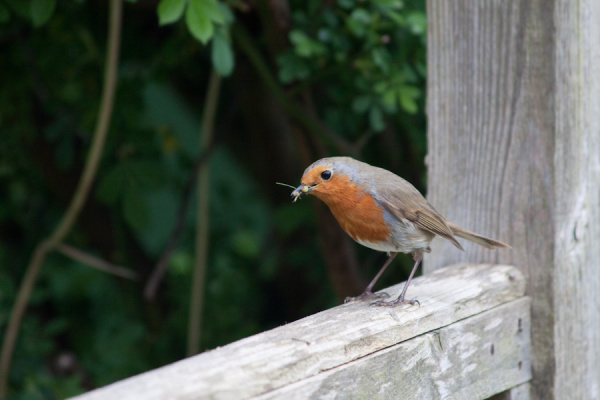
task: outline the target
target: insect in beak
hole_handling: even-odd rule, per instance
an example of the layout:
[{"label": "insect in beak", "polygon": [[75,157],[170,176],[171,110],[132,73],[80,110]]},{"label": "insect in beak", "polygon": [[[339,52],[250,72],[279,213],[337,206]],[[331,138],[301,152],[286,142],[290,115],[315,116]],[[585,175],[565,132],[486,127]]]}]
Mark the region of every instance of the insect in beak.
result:
[{"label": "insect in beak", "polygon": [[308,185],[302,184],[296,188],[291,194],[291,196],[294,196],[294,202],[299,199],[301,195],[308,192],[317,186],[316,184]]},{"label": "insect in beak", "polygon": [[295,197],[294,198],[293,202],[295,202],[300,196],[304,191],[305,194],[309,190],[308,186],[302,185],[301,185],[297,188],[291,185],[283,183],[277,182],[275,183],[278,185],[285,186],[290,188],[295,189],[292,193],[291,195]]},{"label": "insect in beak", "polygon": [[289,187],[295,189],[291,194],[294,198],[293,202],[295,202],[302,194],[307,193],[315,187],[317,186],[317,184],[313,184],[309,185],[302,184],[296,188],[295,187],[288,184],[277,182],[275,183],[282,186],[284,186]]}]

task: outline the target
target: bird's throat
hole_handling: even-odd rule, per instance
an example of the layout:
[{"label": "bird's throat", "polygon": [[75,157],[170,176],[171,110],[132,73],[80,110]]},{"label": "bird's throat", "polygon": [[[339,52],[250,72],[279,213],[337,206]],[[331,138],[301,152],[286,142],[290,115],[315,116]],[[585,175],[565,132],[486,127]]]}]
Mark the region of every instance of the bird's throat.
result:
[{"label": "bird's throat", "polygon": [[372,196],[351,182],[346,182],[342,185],[338,185],[336,192],[318,193],[313,193],[319,198],[329,207],[332,213],[344,231],[355,241],[374,242],[388,241],[391,231],[384,219],[383,210],[374,200]]}]

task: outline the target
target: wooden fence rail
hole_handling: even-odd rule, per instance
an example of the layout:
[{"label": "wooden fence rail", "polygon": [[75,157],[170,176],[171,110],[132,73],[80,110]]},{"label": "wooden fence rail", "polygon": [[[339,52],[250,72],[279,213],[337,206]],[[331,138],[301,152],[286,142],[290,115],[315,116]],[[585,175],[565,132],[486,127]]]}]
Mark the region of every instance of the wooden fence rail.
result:
[{"label": "wooden fence rail", "polygon": [[[417,297],[422,305],[381,308],[362,302],[345,304],[181,361],[107,386],[76,397],[77,400],[150,399],[368,399],[436,399],[440,398],[483,399],[511,390],[509,398],[529,399],[527,382],[531,379],[530,336],[530,300],[525,295],[525,278],[515,267],[498,265],[457,264],[416,279],[409,289],[409,295]],[[391,295],[397,295],[402,286],[397,285],[385,290]]]}]

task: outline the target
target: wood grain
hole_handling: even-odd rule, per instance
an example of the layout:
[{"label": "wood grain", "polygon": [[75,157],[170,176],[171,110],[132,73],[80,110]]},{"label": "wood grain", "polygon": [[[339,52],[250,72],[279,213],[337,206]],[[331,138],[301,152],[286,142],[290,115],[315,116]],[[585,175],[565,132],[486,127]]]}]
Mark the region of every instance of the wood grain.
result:
[{"label": "wood grain", "polygon": [[439,241],[432,243],[433,253],[425,261],[425,273],[457,261],[510,263],[519,267],[528,277],[528,293],[532,296],[533,377],[533,398],[552,399],[600,399],[600,261],[600,139],[600,28],[600,3],[592,0],[517,1],[429,0],[428,5],[428,200],[448,219],[466,228],[511,244],[514,250],[492,252],[466,242],[464,254]]},{"label": "wood grain", "polygon": [[587,399],[600,399],[600,299],[600,65],[600,1],[558,1],[554,17],[558,21],[556,35],[556,127],[554,163],[555,167],[554,257],[554,267],[552,271],[556,377],[554,388],[556,398]]},{"label": "wood grain", "polygon": [[432,332],[421,335],[367,356],[352,363],[346,364],[252,399],[258,400],[297,399],[395,399],[411,400],[456,398],[464,400],[471,399],[485,399],[531,379],[529,331],[530,322],[529,315],[530,300],[526,297],[506,304]]},{"label": "wood grain", "polygon": [[[524,298],[525,278],[514,266],[459,264],[414,280],[409,291],[410,296],[417,297],[422,305],[390,308],[373,307],[363,302],[345,304],[286,325],[173,364],[122,381],[77,397],[78,400],[119,399],[243,399],[264,394],[341,367],[386,351],[403,342],[499,307],[503,304]],[[463,358],[468,361],[468,352],[487,342],[474,339],[479,336],[457,326],[455,331],[451,330],[434,339],[429,335],[426,343],[442,343],[442,349],[437,348],[429,363],[449,357],[460,368],[468,368],[468,364],[460,363],[451,352],[464,350],[460,335],[469,338]],[[513,346],[511,340],[518,341],[515,335],[515,319],[511,316],[507,331],[499,332],[494,341],[499,347],[498,359],[502,360],[503,349]],[[397,285],[386,290],[391,296],[399,294],[402,285]],[[437,385],[457,378],[440,374]],[[526,315],[529,308],[520,302],[519,315]],[[524,379],[529,364],[524,360],[524,370],[519,379]],[[522,358],[527,349],[524,345],[518,352]],[[496,322],[489,322],[490,332],[494,331]],[[522,333],[521,337],[528,342],[528,333]],[[426,351],[427,345],[419,347]]]}]

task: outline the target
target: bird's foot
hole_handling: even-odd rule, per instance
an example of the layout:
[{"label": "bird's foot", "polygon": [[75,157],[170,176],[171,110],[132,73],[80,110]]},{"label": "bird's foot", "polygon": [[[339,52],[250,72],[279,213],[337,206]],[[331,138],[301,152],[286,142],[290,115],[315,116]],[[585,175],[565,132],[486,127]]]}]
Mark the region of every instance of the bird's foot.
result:
[{"label": "bird's foot", "polygon": [[358,296],[354,297],[346,297],[344,301],[344,303],[352,302],[353,301],[358,301],[374,299],[377,299],[386,298],[390,296],[386,292],[374,293],[370,291],[364,291],[363,293]]},{"label": "bird's foot", "polygon": [[415,299],[409,300],[405,300],[404,298],[400,297],[399,298],[393,301],[386,302],[381,300],[371,303],[372,306],[387,307],[394,307],[400,304],[404,304],[413,305],[417,304],[420,308],[420,303],[419,301]]}]

